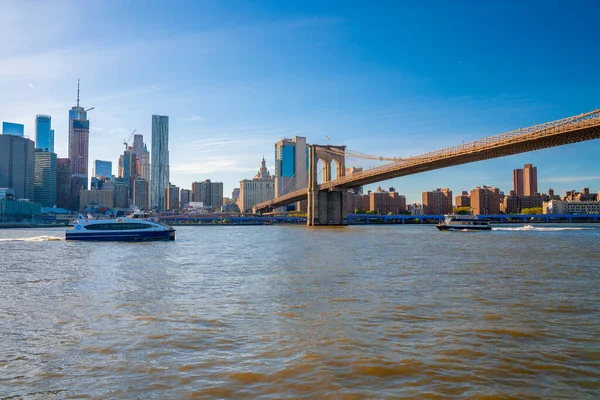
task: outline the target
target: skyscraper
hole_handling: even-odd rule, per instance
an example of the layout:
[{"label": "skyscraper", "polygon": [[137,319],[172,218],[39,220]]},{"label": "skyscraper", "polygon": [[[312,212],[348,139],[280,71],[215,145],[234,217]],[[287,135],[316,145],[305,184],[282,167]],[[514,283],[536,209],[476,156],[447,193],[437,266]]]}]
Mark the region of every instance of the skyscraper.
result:
[{"label": "skyscraper", "polygon": [[75,209],[79,207],[79,191],[88,187],[88,165],[89,143],[89,130],[90,126],[86,110],[80,106],[79,99],[79,82],[78,80],[77,105],[69,111],[69,156],[72,174],[71,185],[71,208]]},{"label": "skyscraper", "polygon": [[295,190],[301,189],[307,187],[308,165],[306,138],[297,136],[292,139],[283,139],[275,144],[275,197],[283,195]]},{"label": "skyscraper", "polygon": [[97,177],[102,177],[111,178],[112,174],[112,161],[95,160],[94,165],[94,176]]},{"label": "skyscraper", "polygon": [[4,134],[0,136],[0,187],[14,189],[16,199],[25,198],[34,200],[34,142],[26,138],[14,135]]},{"label": "skyscraper", "polygon": [[34,159],[34,198],[36,203],[41,203],[43,207],[54,207],[57,203],[57,188],[56,184],[57,174],[57,155],[54,153],[47,150],[38,149],[35,150]]},{"label": "skyscraper", "polygon": [[133,203],[141,209],[149,209],[149,188],[148,190],[149,185],[148,181],[143,178],[139,177],[134,180]]},{"label": "skyscraper", "polygon": [[532,166],[532,164],[525,164],[523,169],[517,169],[513,170],[513,184],[515,195],[519,197],[528,196],[532,196],[538,193],[537,178],[537,167]]},{"label": "skyscraper", "polygon": [[143,134],[135,134],[134,137],[133,146],[133,150],[138,159],[140,158],[144,150]]},{"label": "skyscraper", "polygon": [[77,105],[69,110],[69,158],[71,161],[71,166],[72,174],[76,175],[78,174],[88,176],[88,171],[89,136],[89,121],[87,118],[87,113],[83,107],[80,107],[79,98],[79,82],[78,80]]},{"label": "skyscraper", "polygon": [[54,152],[54,130],[51,129],[51,116],[47,115],[39,114],[36,116],[35,123],[36,136],[35,147],[38,149],[47,150],[52,153]]},{"label": "skyscraper", "polygon": [[169,130],[169,121],[168,116],[152,115],[152,140],[151,175],[151,203],[153,208],[157,208],[162,211],[165,206],[165,197],[164,199],[165,188],[169,188],[169,181],[170,177],[169,170],[169,154],[168,150]]},{"label": "skyscraper", "polygon": [[71,177],[70,158],[57,158],[57,166],[56,170],[57,174],[56,180],[57,192],[57,201],[56,203],[57,207],[68,209],[72,209],[71,198]]}]

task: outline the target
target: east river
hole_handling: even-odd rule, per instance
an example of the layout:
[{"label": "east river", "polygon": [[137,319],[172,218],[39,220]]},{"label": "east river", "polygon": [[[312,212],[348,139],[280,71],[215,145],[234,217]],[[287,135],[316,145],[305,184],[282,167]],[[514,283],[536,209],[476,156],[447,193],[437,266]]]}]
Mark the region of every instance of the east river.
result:
[{"label": "east river", "polygon": [[357,399],[368,398],[449,399],[600,399],[600,225],[537,225],[532,228],[504,227],[488,232],[439,232],[432,226],[393,226],[312,228],[301,226],[234,226],[178,227],[176,242],[136,243],[65,242],[63,229],[0,230],[0,398],[32,399],[73,398],[117,399],[266,398]]}]

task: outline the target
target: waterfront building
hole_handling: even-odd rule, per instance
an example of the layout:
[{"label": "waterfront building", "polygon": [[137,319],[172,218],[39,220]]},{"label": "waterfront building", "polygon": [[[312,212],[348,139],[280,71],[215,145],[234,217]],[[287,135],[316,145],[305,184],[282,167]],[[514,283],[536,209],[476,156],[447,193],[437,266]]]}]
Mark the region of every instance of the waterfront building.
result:
[{"label": "waterfront building", "polygon": [[170,211],[175,210],[180,208],[179,199],[179,192],[180,188],[176,186],[169,183],[169,186],[165,190],[164,196],[165,198],[165,209]]},{"label": "waterfront building", "polygon": [[363,194],[359,192],[349,192],[347,200],[347,209],[348,213],[363,213],[370,210],[370,194]]},{"label": "waterfront building", "polygon": [[406,210],[406,201],[405,196],[398,194],[393,187],[388,191],[383,190],[380,186],[376,191],[369,193],[369,210],[374,211],[378,214],[383,215],[390,213],[397,214],[403,214]]},{"label": "waterfront building", "polygon": [[181,189],[180,192],[180,208],[186,208],[186,207],[192,200],[192,193],[190,189]]},{"label": "waterfront building", "polygon": [[452,191],[447,188],[440,189],[439,188],[434,191],[426,192],[422,192],[422,197],[423,211],[425,215],[445,215],[453,213],[452,202]]},{"label": "waterfront building", "polygon": [[542,207],[544,214],[600,214],[600,201],[589,201],[567,200],[551,200],[547,202],[544,202]]},{"label": "waterfront building", "polygon": [[169,153],[168,149],[169,131],[169,116],[152,115],[152,142],[151,173],[151,203],[153,208],[163,210],[165,205],[164,190],[168,188],[170,179],[169,166]]},{"label": "waterfront building", "polygon": [[266,162],[263,156],[258,173],[251,180],[245,179],[240,181],[239,196],[237,203],[238,206],[241,211],[247,212],[251,211],[253,206],[259,203],[274,199],[275,187],[274,179],[270,174],[266,166]]},{"label": "waterfront building", "polygon": [[51,116],[48,115],[38,114],[35,119],[35,128],[36,134],[35,147],[43,150],[47,149],[49,152],[54,153],[54,130],[51,129]]},{"label": "waterfront building", "polygon": [[282,139],[275,144],[275,164],[274,185],[275,197],[279,197],[292,191],[302,189],[307,187],[308,166],[308,151],[305,137],[300,137],[296,136],[292,139]]},{"label": "waterfront building", "polygon": [[134,182],[133,203],[141,209],[150,209],[149,188],[149,183],[145,178],[137,177]]},{"label": "waterfront building", "polygon": [[537,178],[537,167],[532,166],[532,164],[525,164],[523,169],[517,169],[513,170],[513,189],[516,196],[530,196],[534,195],[538,193]]},{"label": "waterfront building", "polygon": [[34,167],[35,163],[34,158],[34,142],[24,137],[10,134],[0,135],[0,187],[4,187],[13,189],[17,199],[34,199]]},{"label": "waterfront building", "polygon": [[129,183],[122,178],[117,178],[114,183],[114,191],[113,200],[115,208],[129,208],[130,204],[129,189]]},{"label": "waterfront building", "polygon": [[471,206],[474,215],[498,214],[500,211],[500,204],[503,196],[498,188],[492,188],[484,185],[483,187],[478,186],[470,191],[470,198]]},{"label": "waterfront building", "polygon": [[211,207],[215,210],[220,209],[223,203],[223,182],[212,182],[208,179],[200,182],[192,182],[192,202],[202,202],[205,207]]},{"label": "waterfront building", "polygon": [[3,135],[8,135],[24,137],[24,125],[22,124],[13,123],[9,122],[3,122],[2,131]]},{"label": "waterfront building", "polygon": [[414,203],[407,206],[409,214],[412,215],[424,215],[423,208],[422,204],[418,203]]},{"label": "waterfront building", "polygon": [[57,194],[57,199],[56,203],[57,207],[72,210],[70,199],[71,199],[71,177],[70,158],[57,158],[57,166],[56,170],[57,174],[56,180]]},{"label": "waterfront building", "polygon": [[80,197],[79,210],[83,210],[91,205],[102,205],[112,209],[114,201],[113,197],[114,193],[112,190],[99,190],[93,189],[89,190],[85,189],[80,191]]},{"label": "waterfront building", "polygon": [[466,191],[462,191],[461,195],[455,197],[455,205],[457,208],[462,207],[470,207],[470,200],[469,193]]},{"label": "waterfront building", "polygon": [[45,149],[46,150],[38,149],[35,150],[34,159],[34,199],[36,203],[41,203],[43,207],[54,207],[57,203],[57,187],[56,183],[57,175],[57,155]]},{"label": "waterfront building", "polygon": [[71,182],[70,187],[71,191],[70,196],[70,205],[69,209],[74,210],[78,210],[80,202],[80,191],[87,189],[88,178],[87,175],[81,174],[71,174]]},{"label": "waterfront building", "polygon": [[10,194],[12,189],[2,188],[0,191],[6,193],[5,197],[0,197],[0,222],[28,222],[41,216],[42,212],[42,204],[25,201],[18,201]]},{"label": "waterfront building", "polygon": [[112,161],[95,160],[94,165],[93,177],[100,177],[111,178],[112,176]]}]

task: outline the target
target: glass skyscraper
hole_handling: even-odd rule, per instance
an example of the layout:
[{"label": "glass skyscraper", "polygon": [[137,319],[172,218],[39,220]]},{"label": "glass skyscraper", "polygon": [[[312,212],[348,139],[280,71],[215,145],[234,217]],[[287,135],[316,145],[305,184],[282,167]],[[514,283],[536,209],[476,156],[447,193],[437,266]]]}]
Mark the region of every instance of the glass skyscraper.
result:
[{"label": "glass skyscraper", "polygon": [[57,177],[57,156],[55,153],[37,148],[35,152],[34,157],[35,166],[34,167],[34,198],[36,203],[41,203],[43,207],[54,207],[57,203],[57,187],[56,183]]},{"label": "glass skyscraper", "polygon": [[168,116],[152,115],[152,133],[151,164],[151,202],[152,208],[157,208],[164,211],[165,203],[164,197],[165,189],[169,187],[169,181],[170,177],[169,170],[169,154],[168,150],[169,128],[169,120]]},{"label": "glass skyscraper", "polygon": [[112,174],[112,161],[95,160],[94,169],[94,176],[98,177],[102,177],[111,178]]},{"label": "glass skyscraper", "polygon": [[51,116],[40,114],[36,116],[35,124],[36,136],[36,148],[44,150],[48,150],[50,152],[54,152],[54,130],[51,129]]}]

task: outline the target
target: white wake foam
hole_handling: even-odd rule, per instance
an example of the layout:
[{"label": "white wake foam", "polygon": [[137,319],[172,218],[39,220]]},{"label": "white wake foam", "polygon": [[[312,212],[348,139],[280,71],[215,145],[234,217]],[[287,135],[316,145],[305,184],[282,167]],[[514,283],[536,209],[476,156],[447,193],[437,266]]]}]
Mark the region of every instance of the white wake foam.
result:
[{"label": "white wake foam", "polygon": [[492,230],[499,231],[556,231],[587,230],[591,230],[595,228],[577,227],[541,227],[529,225],[526,225],[521,227],[493,227]]},{"label": "white wake foam", "polygon": [[46,236],[36,236],[38,237],[17,238],[8,238],[0,239],[0,242],[25,241],[23,242],[34,242],[55,241],[59,241],[64,240],[64,239],[60,237]]}]

